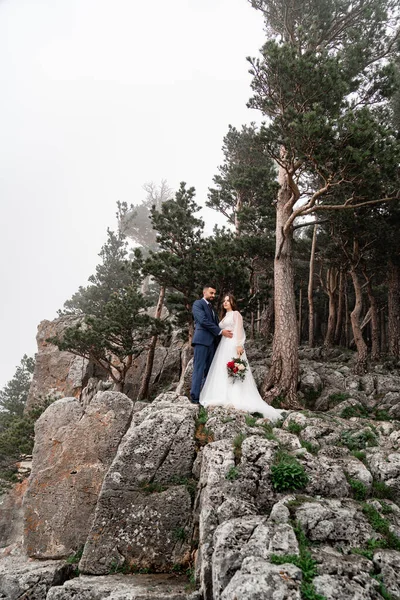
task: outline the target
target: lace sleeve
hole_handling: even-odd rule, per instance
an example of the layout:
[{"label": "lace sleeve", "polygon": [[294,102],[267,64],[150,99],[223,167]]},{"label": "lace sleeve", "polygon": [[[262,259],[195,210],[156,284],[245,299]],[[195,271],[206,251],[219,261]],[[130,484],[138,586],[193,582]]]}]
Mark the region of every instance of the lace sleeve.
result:
[{"label": "lace sleeve", "polygon": [[234,314],[234,336],[236,343],[237,346],[243,346],[245,341],[246,337],[243,325],[243,319],[239,311],[235,311]]}]

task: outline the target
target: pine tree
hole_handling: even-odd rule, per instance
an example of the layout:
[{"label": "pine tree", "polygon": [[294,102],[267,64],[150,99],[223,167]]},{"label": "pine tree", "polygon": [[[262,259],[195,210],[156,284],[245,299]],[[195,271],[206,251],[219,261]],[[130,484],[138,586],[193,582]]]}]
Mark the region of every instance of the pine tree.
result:
[{"label": "pine tree", "polygon": [[252,88],[254,93],[248,105],[262,111],[270,120],[263,130],[269,155],[277,163],[279,189],[276,200],[276,245],[274,267],[275,291],[275,328],[272,363],[264,388],[270,397],[282,396],[287,408],[298,408],[297,389],[299,372],[298,357],[298,336],[294,290],[293,249],[293,235],[296,218],[329,209],[345,210],[399,197],[398,172],[398,142],[386,122],[383,105],[393,92],[395,70],[391,60],[399,40],[397,0],[251,0],[251,4],[264,14],[268,38],[261,51],[261,59],[251,59]]}]

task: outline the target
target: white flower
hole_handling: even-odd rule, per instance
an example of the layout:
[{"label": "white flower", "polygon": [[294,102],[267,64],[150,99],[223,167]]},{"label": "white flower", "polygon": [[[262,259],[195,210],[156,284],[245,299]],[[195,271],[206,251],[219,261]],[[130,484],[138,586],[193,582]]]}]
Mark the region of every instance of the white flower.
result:
[{"label": "white flower", "polygon": [[245,370],[245,365],[241,364],[238,365],[238,370],[242,371]]}]

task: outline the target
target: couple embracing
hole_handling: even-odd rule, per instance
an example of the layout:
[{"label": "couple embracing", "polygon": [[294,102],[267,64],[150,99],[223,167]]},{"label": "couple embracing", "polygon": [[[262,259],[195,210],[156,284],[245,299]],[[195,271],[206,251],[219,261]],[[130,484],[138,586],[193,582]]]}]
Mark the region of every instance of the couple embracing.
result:
[{"label": "couple embracing", "polygon": [[[234,297],[230,294],[224,295],[222,314],[222,318],[220,322],[212,304],[216,295],[216,289],[211,285],[206,285],[203,290],[203,298],[195,301],[192,308],[195,325],[195,330],[192,343],[194,350],[194,358],[192,382],[190,397],[192,403],[208,406],[230,406],[242,411],[253,413],[257,412],[274,422],[281,418],[281,411],[274,408],[264,402],[259,393],[249,366],[244,348],[245,336],[242,317],[237,308]],[[235,358],[240,358],[248,364],[243,378],[236,380],[228,374],[228,363]]]}]

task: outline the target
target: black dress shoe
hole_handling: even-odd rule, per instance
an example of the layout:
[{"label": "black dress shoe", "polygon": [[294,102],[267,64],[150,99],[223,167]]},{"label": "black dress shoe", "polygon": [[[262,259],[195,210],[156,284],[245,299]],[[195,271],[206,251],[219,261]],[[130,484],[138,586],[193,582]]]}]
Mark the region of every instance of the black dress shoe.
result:
[{"label": "black dress shoe", "polygon": [[199,399],[196,400],[194,397],[190,396],[190,402],[194,404],[199,404]]}]

